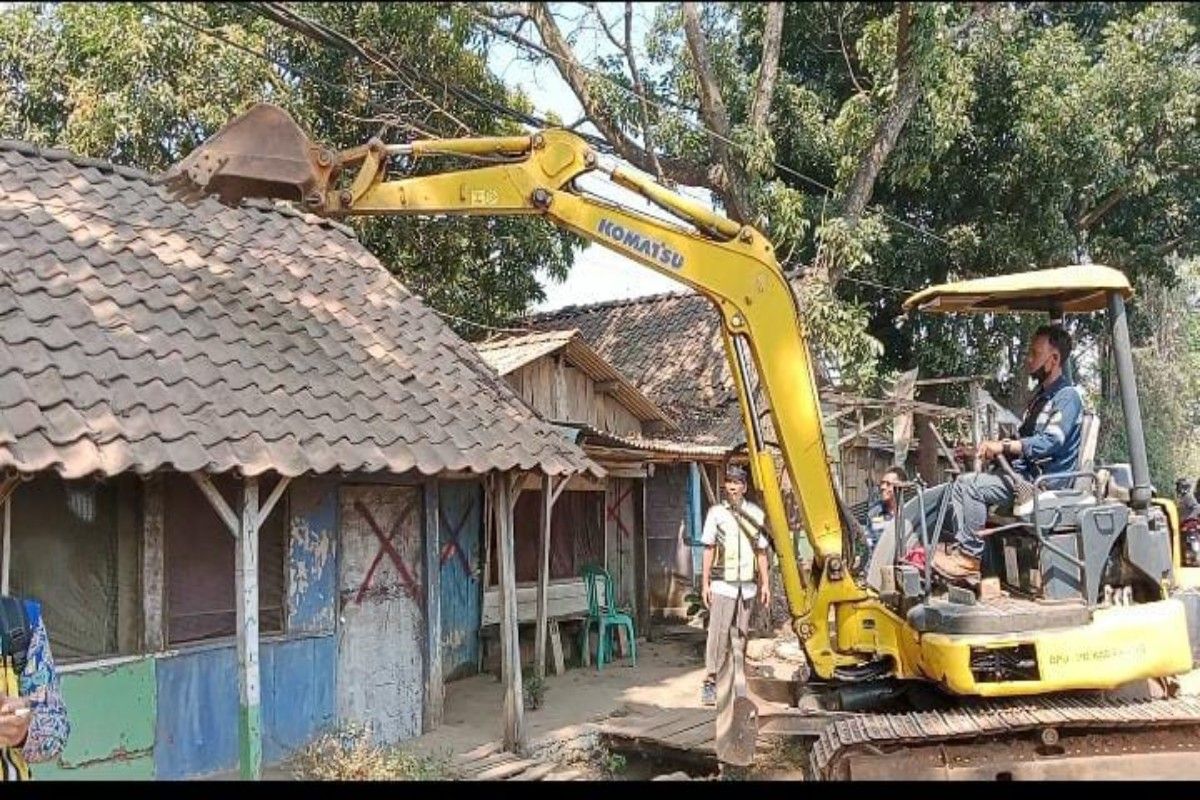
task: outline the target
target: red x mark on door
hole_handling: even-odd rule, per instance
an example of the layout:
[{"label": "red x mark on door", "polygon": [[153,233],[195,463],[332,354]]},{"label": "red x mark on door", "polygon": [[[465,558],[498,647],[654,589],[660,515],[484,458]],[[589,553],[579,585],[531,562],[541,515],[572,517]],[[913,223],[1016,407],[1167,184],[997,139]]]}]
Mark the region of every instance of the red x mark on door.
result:
[{"label": "red x mark on door", "polygon": [[632,493],[634,486],[630,481],[618,495],[614,503],[606,508],[606,516],[614,521],[622,536],[627,537],[632,536],[632,533],[621,518],[620,513],[620,508],[625,499],[629,497]]},{"label": "red x mark on door", "polygon": [[386,538],[369,510],[362,502],[355,500],[354,508],[361,514],[380,543],[380,548],[369,567],[355,598],[356,605],[360,605],[364,596],[370,585],[374,573],[386,552],[399,573],[403,588],[418,605],[423,607],[423,600],[419,586],[406,566],[402,557],[390,542],[397,536],[416,504],[415,500],[410,501],[398,516],[389,534]]},{"label": "red x mark on door", "polygon": [[475,507],[475,501],[473,497],[459,518],[457,524],[451,525],[447,519],[444,510],[441,513],[441,518],[449,535],[449,539],[443,547],[440,554],[440,566],[444,567],[451,556],[457,554],[466,576],[472,576],[472,570],[466,553],[460,543],[460,538],[466,523]]}]

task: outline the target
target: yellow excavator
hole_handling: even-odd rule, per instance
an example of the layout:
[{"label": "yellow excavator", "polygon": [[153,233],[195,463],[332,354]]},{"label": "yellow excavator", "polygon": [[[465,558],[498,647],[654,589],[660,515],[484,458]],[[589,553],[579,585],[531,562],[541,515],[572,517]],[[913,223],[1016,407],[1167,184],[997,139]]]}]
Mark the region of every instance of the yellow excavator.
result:
[{"label": "yellow excavator", "polygon": [[[765,235],[601,157],[577,135],[557,129],[517,137],[437,139],[389,145],[378,139],[338,152],[313,142],[282,109],[262,103],[239,115],[162,176],[165,185],[185,201],[213,194],[232,206],[249,197],[288,200],[317,215],[537,215],[693,288],[715,305],[742,413],[753,483],[760,489],[795,632],[803,646],[803,683],[784,704],[754,698],[745,675],[743,643],[736,641],[719,681],[717,755],[727,764],[750,764],[759,732],[807,736],[808,774],[815,778],[1200,776],[1200,701],[1177,694],[1171,678],[1192,670],[1200,624],[1199,580],[1180,564],[1178,515],[1171,501],[1152,497],[1125,311],[1132,289],[1121,272],[1098,266],[1073,267],[930,287],[906,301],[910,311],[957,313],[1108,313],[1131,461],[1132,485],[1124,488],[1090,467],[1071,474],[1073,489],[1052,491],[1039,484],[1025,515],[995,523],[989,532],[989,569],[1003,588],[990,594],[942,586],[927,569],[893,560],[878,588],[868,582],[853,548],[861,529],[836,489],[828,457],[815,378],[795,296]],[[585,193],[575,180],[595,170],[670,213],[671,223]],[[772,449],[776,448],[791,481],[813,557],[800,563],[788,522]],[[417,158],[466,157],[488,164],[405,176]],[[930,553],[938,538],[921,525],[920,538]],[[919,499],[923,487],[906,486]]]}]

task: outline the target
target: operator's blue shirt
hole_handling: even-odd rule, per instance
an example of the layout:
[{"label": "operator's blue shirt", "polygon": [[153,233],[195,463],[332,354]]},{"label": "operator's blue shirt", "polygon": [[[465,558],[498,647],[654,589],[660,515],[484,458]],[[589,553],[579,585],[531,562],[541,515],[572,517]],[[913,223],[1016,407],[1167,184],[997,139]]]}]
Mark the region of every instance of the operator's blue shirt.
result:
[{"label": "operator's blue shirt", "polygon": [[[1048,386],[1041,387],[1026,409],[1025,418],[1019,430],[1022,456],[1013,463],[1013,469],[1031,481],[1041,475],[1075,471],[1081,446],[1082,397],[1071,381],[1063,374]],[[1053,482],[1049,488],[1061,488],[1073,482],[1069,479]]]}]

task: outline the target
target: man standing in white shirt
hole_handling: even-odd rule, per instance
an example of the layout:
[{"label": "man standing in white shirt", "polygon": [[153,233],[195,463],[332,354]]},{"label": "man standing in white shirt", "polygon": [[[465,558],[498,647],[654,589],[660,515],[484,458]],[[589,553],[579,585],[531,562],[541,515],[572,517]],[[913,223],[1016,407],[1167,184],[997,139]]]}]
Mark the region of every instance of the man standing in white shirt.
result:
[{"label": "man standing in white shirt", "polygon": [[763,510],[745,499],[747,480],[745,469],[731,464],[726,470],[724,488],[726,500],[710,508],[705,520],[701,540],[704,546],[702,580],[703,599],[709,610],[709,619],[706,654],[706,675],[702,689],[702,704],[716,705],[716,675],[728,651],[731,627],[735,624],[744,640],[747,635],[752,604],[756,594],[765,608],[770,606],[770,587],[767,556],[769,544],[763,525],[765,517]]}]

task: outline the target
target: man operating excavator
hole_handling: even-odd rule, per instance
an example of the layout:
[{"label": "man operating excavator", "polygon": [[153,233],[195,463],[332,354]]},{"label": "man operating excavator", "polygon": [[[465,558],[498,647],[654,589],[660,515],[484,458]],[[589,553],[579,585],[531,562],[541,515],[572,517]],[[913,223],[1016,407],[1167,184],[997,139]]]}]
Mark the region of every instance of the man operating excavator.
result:
[{"label": "man operating excavator", "polygon": [[[988,508],[1011,508],[1018,482],[1034,482],[1039,476],[1070,472],[1075,469],[1081,441],[1082,398],[1064,370],[1072,348],[1071,336],[1059,325],[1043,325],[1035,332],[1025,359],[1026,373],[1038,382],[1037,390],[1026,410],[1016,439],[981,441],[976,454],[984,463],[1010,459],[1012,476],[990,471],[963,473],[952,482],[937,486],[925,492],[924,507],[927,530],[934,531],[942,503],[948,502],[950,507],[944,517],[953,533],[953,541],[938,545],[933,555],[932,568],[947,580],[955,581],[978,579],[985,545],[979,533],[985,526]],[[906,515],[916,527],[919,523],[919,506],[915,498],[906,504]],[[1047,481],[1047,488],[1053,489],[1069,483],[1069,478]]]}]

